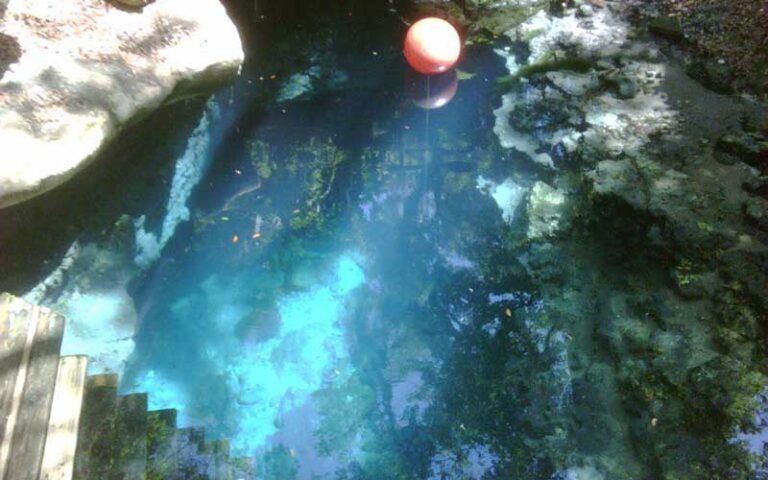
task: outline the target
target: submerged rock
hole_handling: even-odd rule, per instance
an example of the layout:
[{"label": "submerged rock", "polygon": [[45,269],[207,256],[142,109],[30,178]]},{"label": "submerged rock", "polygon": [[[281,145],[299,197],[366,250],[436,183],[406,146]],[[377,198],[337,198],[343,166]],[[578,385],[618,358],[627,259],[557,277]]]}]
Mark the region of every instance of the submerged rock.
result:
[{"label": "submerged rock", "polygon": [[133,299],[128,292],[128,284],[134,271],[128,253],[109,250],[102,245],[90,244],[81,246],[76,242],[69,250],[58,268],[38,286],[24,296],[28,301],[42,304],[62,313],[68,319],[62,346],[62,355],[89,355],[88,369],[91,374],[109,372],[122,373],[127,360],[134,350],[134,335],[143,313],[136,310]]},{"label": "submerged rock", "polygon": [[615,75],[617,76],[610,77],[606,79],[609,85],[612,87],[617,98],[628,100],[633,98],[640,92],[640,88],[637,82],[632,77],[621,75]]},{"label": "submerged rock", "polygon": [[605,476],[593,467],[589,466],[584,467],[572,467],[557,473],[552,478],[552,480],[604,480]]},{"label": "submerged rock", "polygon": [[718,142],[717,147],[720,152],[734,156],[748,164],[758,168],[766,168],[768,165],[768,139],[764,136],[754,133],[742,133],[738,134],[728,134],[723,136]]},{"label": "submerged rock", "polygon": [[596,74],[581,74],[574,72],[565,70],[563,71],[555,71],[549,72],[545,75],[553,84],[568,94],[574,96],[582,96],[592,90],[596,89],[599,85]]},{"label": "submerged rock", "polygon": [[679,18],[670,16],[666,17],[660,17],[650,20],[648,27],[651,32],[673,41],[681,41],[685,39],[681,23]]},{"label": "submerged rock", "polygon": [[208,0],[191,3],[181,0],[164,0],[148,5],[140,12],[129,12],[110,7],[99,0],[79,0],[74,2],[36,1],[10,3],[5,14],[4,33],[20,45],[21,54],[0,79],[0,144],[13,147],[0,165],[0,209],[40,194],[62,183],[84,167],[123,126],[140,118],[164,103],[212,89],[233,77],[243,60],[243,49],[237,32],[219,1]]},{"label": "submerged rock", "polygon": [[562,191],[555,189],[542,182],[537,182],[533,187],[528,202],[527,210],[529,222],[527,234],[529,239],[537,239],[554,236],[558,232],[566,226],[567,220],[565,213],[565,196]]}]

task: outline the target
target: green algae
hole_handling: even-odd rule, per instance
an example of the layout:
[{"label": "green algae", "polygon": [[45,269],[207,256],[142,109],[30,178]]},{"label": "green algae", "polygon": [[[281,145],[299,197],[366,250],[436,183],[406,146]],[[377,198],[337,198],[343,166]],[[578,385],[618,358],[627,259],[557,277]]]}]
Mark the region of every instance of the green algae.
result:
[{"label": "green algae", "polygon": [[505,92],[513,88],[519,84],[521,80],[550,72],[559,71],[571,71],[579,73],[586,73],[595,67],[595,63],[592,59],[580,57],[570,57],[559,59],[552,55],[548,58],[545,58],[536,63],[524,65],[514,75],[503,76],[496,79],[497,88],[501,91]]},{"label": "green algae", "polygon": [[353,375],[336,383],[333,387],[323,389],[315,393],[314,397],[321,419],[320,424],[314,433],[318,443],[319,451],[324,455],[341,452],[349,451],[359,430],[375,407],[375,392],[356,375]]},{"label": "green algae", "polygon": [[295,480],[298,475],[298,463],[296,458],[289,448],[283,445],[278,445],[263,455],[262,460],[259,464],[259,478],[266,480]]}]

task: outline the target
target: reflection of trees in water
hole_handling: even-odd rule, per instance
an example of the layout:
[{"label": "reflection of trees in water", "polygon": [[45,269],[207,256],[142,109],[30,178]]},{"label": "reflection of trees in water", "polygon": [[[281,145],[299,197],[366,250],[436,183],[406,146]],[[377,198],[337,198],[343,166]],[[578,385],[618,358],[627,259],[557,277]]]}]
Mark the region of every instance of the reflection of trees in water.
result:
[{"label": "reflection of trees in water", "polygon": [[[502,237],[516,234],[503,224],[494,201],[475,188],[476,167],[443,163],[446,153],[437,148],[406,155],[390,154],[375,166],[379,176],[362,201],[359,229],[370,263],[368,272],[375,272],[377,293],[366,298],[353,330],[356,362],[362,376],[374,383],[379,401],[380,422],[374,424],[382,446],[388,445],[402,470],[423,478],[440,466],[430,465],[431,459],[450,458],[456,468],[475,457],[473,445],[489,446],[492,456],[509,474],[527,471],[533,459],[540,458],[542,471],[552,472],[552,456],[562,445],[562,432],[567,421],[552,400],[560,395],[562,387],[551,374],[554,365],[561,361],[562,352],[553,347],[551,326],[541,349],[524,314],[541,308],[533,294],[521,293],[490,302],[494,295],[512,291],[527,292],[531,283]],[[393,406],[394,389],[411,372],[419,372],[411,406]],[[522,442],[521,430],[537,440],[547,437],[551,448],[544,450],[542,442]],[[457,177],[465,176],[462,188],[455,188]],[[423,163],[412,162],[421,155]],[[410,164],[402,160],[408,155]]]}]

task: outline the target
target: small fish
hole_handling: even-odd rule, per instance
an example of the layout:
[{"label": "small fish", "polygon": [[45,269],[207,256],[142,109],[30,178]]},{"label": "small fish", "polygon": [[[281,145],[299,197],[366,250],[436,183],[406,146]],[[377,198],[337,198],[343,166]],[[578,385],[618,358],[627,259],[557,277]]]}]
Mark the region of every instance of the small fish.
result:
[{"label": "small fish", "polygon": [[505,311],[506,316],[508,317],[512,317],[512,312],[510,308],[506,308]]},{"label": "small fish", "polygon": [[254,232],[252,236],[252,240],[253,238],[254,240],[258,239],[262,236],[261,232]]},{"label": "small fish", "polygon": [[239,242],[239,236],[237,235],[233,235],[232,239],[232,243],[235,244]]}]

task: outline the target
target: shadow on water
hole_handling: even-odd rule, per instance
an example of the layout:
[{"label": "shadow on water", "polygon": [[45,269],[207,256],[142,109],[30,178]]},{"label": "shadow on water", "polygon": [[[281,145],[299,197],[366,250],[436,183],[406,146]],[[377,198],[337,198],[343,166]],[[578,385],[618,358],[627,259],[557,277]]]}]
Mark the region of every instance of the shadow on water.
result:
[{"label": "shadow on water", "polygon": [[121,213],[134,217],[147,213],[153,221],[158,221],[167,197],[167,187],[174,167],[171,161],[183,151],[185,142],[202,110],[204,100],[190,100],[162,108],[148,117],[141,124],[128,127],[117,140],[108,145],[102,154],[73,179],[47,193],[18,205],[0,210],[0,289],[18,294],[26,292],[59,265],[61,258],[75,239],[97,239],[110,229]]}]

